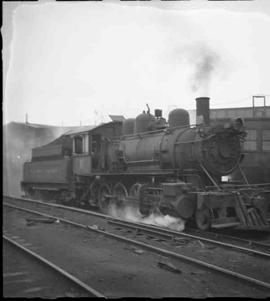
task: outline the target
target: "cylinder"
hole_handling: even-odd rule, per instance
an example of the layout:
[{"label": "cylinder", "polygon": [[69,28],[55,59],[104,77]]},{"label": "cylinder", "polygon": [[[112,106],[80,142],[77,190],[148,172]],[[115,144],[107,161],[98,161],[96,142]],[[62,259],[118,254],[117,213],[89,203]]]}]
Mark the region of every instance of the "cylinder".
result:
[{"label": "cylinder", "polygon": [[195,207],[196,208],[194,200],[187,195],[181,194],[183,195],[178,196],[175,204],[176,210],[178,214],[181,218],[186,219],[191,218],[195,211]]},{"label": "cylinder", "polygon": [[196,123],[198,124],[202,124],[209,125],[210,121],[210,117],[209,100],[211,98],[207,97],[199,97],[197,98],[196,99]]}]

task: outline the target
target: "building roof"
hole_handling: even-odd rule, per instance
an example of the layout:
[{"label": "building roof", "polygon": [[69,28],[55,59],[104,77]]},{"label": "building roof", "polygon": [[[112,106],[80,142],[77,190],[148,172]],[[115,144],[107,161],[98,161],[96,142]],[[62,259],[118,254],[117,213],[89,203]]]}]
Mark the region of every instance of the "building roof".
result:
[{"label": "building roof", "polygon": [[[44,128],[61,129],[68,131],[71,130],[75,130],[84,128],[84,126],[60,126],[54,125],[38,124],[26,122],[20,122],[12,121],[4,125],[5,126],[9,125],[22,126],[30,128],[42,129]],[[89,127],[88,125],[87,127]]]},{"label": "building roof", "polygon": [[[270,118],[270,106],[258,106],[254,107],[246,107],[224,108],[210,108],[210,119],[214,120],[215,119],[227,119],[238,118],[238,117],[246,119],[262,118],[262,119],[266,118]],[[196,110],[189,110],[190,117],[191,123],[195,123],[196,117]]]},{"label": "building roof", "polygon": [[121,121],[121,122],[125,120],[125,117],[122,115],[109,115],[109,117],[110,117],[112,121]]},{"label": "building roof", "polygon": [[64,133],[64,135],[71,135],[80,133],[87,132],[93,129],[94,128],[95,128],[97,127],[93,125],[91,126],[84,126],[74,127],[74,129],[71,129]]},{"label": "building roof", "polygon": [[102,123],[96,126],[86,126],[78,127],[77,129],[71,130],[63,134],[66,135],[73,135],[80,134],[94,130],[95,130],[103,126],[105,126],[116,123],[120,123],[123,121],[110,121],[112,122]]},{"label": "building roof", "polygon": [[9,125],[24,126],[32,128],[60,128],[60,126],[51,125],[39,124],[32,123],[26,122],[20,122],[12,121],[10,122],[4,125],[7,125],[5,126]]}]

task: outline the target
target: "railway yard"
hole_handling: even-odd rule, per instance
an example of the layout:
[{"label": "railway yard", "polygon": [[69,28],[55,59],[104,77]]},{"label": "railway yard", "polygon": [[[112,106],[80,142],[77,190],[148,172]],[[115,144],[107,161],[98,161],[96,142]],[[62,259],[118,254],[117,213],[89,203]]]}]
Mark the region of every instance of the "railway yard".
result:
[{"label": "railway yard", "polygon": [[268,297],[270,292],[269,273],[270,243],[270,232],[225,230],[205,231],[186,229],[181,232],[170,229],[109,216],[92,210],[72,207],[29,199],[3,196],[3,280],[5,297],[74,297],[81,296],[115,298],[120,297],[214,297],[218,296],[253,297]]},{"label": "railway yard", "polygon": [[219,297],[270,298],[270,139],[269,44],[264,36],[269,36],[270,20],[270,1],[186,1],[103,1],[100,5],[93,0],[68,3],[44,0],[37,3],[3,2],[3,59],[4,63],[3,124],[3,191],[2,210],[3,298],[103,298],[107,299],[180,297],[197,298]]},{"label": "railway yard", "polygon": [[[150,297],[154,298],[169,297],[242,297],[267,298],[270,291],[269,272],[270,246],[270,211],[269,200],[270,190],[267,165],[263,169],[266,176],[260,183],[249,182],[249,169],[244,170],[245,164],[241,162],[248,153],[243,153],[243,142],[247,134],[242,118],[216,124],[210,121],[209,97],[198,97],[196,101],[197,125],[191,125],[188,112],[182,108],[171,110],[167,122],[159,109],[155,109],[155,115],[151,115],[150,108],[135,118],[116,120],[93,127],[68,131],[49,143],[32,149],[31,161],[25,161],[22,167],[21,191],[24,197],[16,197],[7,192],[3,197],[3,281],[5,297],[101,297],[110,298],[133,297]],[[234,171],[240,173],[242,178],[222,179]],[[260,153],[268,163],[269,153],[264,149]]]}]

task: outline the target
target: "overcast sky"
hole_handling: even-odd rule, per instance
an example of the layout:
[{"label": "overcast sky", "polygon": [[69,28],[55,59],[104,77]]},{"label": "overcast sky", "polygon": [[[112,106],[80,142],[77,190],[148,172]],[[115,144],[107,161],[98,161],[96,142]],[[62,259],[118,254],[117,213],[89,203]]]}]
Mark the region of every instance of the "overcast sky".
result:
[{"label": "overcast sky", "polygon": [[89,2],[60,2],[44,1],[40,3],[10,2],[3,2],[3,26],[4,96],[4,121],[24,121],[26,112],[30,122],[59,125],[79,125],[81,119],[83,125],[92,124],[102,121],[109,121],[108,114],[115,114],[134,117],[145,109],[145,103],[149,104],[152,111],[156,108],[162,109],[166,118],[169,110],[175,107],[195,109],[194,97],[209,96],[211,100],[210,104],[211,108],[246,106],[251,106],[251,96],[257,93],[270,95],[270,0],[260,0],[256,1],[212,2],[194,0],[192,1],[153,1],[145,3],[128,3],[117,1]]}]

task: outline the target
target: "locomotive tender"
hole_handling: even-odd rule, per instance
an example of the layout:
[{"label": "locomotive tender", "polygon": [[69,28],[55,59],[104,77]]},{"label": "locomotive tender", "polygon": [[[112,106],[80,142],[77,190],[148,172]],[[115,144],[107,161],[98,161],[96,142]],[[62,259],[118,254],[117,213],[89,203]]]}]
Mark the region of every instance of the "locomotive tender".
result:
[{"label": "locomotive tender", "polygon": [[188,112],[182,109],[176,109],[170,112],[167,123],[160,110],[155,110],[155,116],[151,114],[149,109],[133,119],[127,119],[123,121],[114,121],[80,131],[68,132],[49,144],[32,150],[32,161],[24,163],[22,187],[26,196],[59,200],[65,202],[86,202],[98,206],[103,212],[107,212],[111,206],[121,207],[130,204],[137,204],[142,215],[148,215],[156,210],[164,214],[180,217],[189,222],[195,222],[198,228],[205,230],[211,227],[219,228],[233,226],[240,226],[247,229],[269,229],[270,190],[247,185],[222,184],[221,178],[238,168],[242,158],[241,145],[245,135],[243,123],[240,118],[231,123],[213,126],[209,122],[209,97],[196,98],[197,110],[197,126],[190,125]]}]

